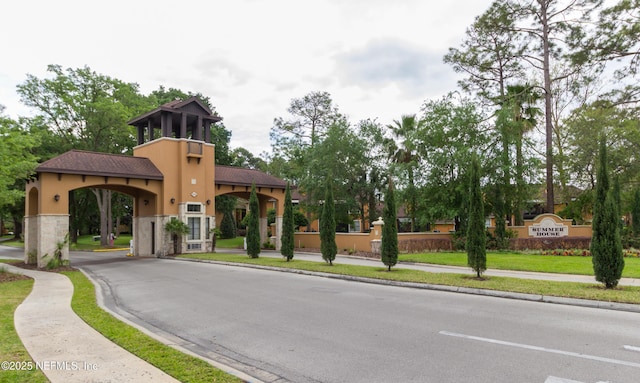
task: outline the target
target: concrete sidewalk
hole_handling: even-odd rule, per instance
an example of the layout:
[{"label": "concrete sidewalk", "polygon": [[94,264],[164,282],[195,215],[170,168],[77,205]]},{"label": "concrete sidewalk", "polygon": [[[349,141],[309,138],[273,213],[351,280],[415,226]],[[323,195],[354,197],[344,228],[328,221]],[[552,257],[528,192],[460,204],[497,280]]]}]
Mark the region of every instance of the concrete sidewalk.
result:
[{"label": "concrete sidewalk", "polygon": [[62,274],[30,270],[4,265],[10,272],[27,275],[35,280],[32,292],[16,310],[14,318],[15,326],[19,336],[33,360],[52,383],[119,382],[179,382],[162,371],[113,343],[88,325],[74,313],[70,306],[73,293],[73,286],[70,280]]}]

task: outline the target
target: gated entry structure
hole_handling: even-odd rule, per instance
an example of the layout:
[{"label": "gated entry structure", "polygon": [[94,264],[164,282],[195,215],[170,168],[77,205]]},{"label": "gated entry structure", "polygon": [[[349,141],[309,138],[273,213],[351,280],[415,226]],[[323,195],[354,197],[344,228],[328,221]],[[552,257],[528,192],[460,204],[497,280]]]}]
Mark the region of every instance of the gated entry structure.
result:
[{"label": "gated entry structure", "polygon": [[36,168],[36,176],[27,182],[25,208],[25,262],[44,268],[61,244],[63,260],[69,260],[69,252],[65,237],[69,231],[69,192],[83,188],[99,188],[117,191],[133,197],[133,215],[132,219],[134,255],[145,256],[169,256],[173,248],[170,236],[163,228],[174,217],[188,225],[189,231],[180,244],[182,252],[191,253],[207,251],[215,224],[215,195],[230,194],[247,197],[252,183],[256,185],[260,202],[261,240],[267,241],[267,207],[274,206],[276,210],[276,246],[279,250],[286,182],[255,170],[221,167],[221,183],[216,183],[215,148],[210,141],[210,125],[222,120],[194,96],[186,101],[173,101],[129,121],[137,130],[137,144],[131,156],[72,150],[45,162]]}]

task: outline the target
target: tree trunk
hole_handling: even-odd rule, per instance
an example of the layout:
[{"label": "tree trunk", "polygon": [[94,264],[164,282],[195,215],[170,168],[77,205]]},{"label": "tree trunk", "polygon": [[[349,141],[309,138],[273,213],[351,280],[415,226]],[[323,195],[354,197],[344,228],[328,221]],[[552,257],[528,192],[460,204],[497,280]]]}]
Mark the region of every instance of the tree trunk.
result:
[{"label": "tree trunk", "polygon": [[18,216],[14,215],[12,217],[14,225],[14,239],[22,239],[22,227],[23,229],[22,222],[22,218]]},{"label": "tree trunk", "polygon": [[100,211],[100,230],[101,246],[108,246],[108,226],[109,228],[108,221],[107,210],[109,206],[108,202],[111,196],[111,191],[104,189],[91,189],[96,197],[99,211]]},{"label": "tree trunk", "polygon": [[543,41],[543,67],[544,79],[545,103],[545,125],[546,147],[546,207],[545,211],[548,213],[554,213],[554,200],[553,163],[553,133],[552,110],[552,101],[550,67],[550,50],[548,12],[549,2],[542,0],[538,0],[540,7],[540,22],[542,27]]}]

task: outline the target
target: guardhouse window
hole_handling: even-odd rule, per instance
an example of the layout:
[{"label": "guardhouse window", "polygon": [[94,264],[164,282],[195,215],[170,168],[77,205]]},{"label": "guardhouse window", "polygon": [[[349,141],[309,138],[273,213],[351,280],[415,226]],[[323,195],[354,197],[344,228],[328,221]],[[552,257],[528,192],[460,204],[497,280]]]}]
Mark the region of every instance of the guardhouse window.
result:
[{"label": "guardhouse window", "polygon": [[200,236],[201,218],[199,217],[188,217],[188,221],[187,224],[189,228],[189,231],[187,240],[200,240]]},{"label": "guardhouse window", "polygon": [[187,212],[193,213],[197,213],[201,212],[201,205],[199,204],[187,204]]}]

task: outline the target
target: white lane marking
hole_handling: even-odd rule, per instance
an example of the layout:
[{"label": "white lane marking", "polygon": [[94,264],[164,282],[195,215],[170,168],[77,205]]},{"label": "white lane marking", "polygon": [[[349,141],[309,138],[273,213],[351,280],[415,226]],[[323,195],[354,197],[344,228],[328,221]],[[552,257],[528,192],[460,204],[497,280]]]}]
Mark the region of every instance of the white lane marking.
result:
[{"label": "white lane marking", "polygon": [[501,345],[514,347],[531,350],[544,352],[568,356],[597,361],[614,364],[638,368],[640,368],[640,363],[631,362],[613,359],[584,354],[548,348],[511,342],[462,334],[445,331],[440,331],[440,334],[455,337],[479,341]]},{"label": "white lane marking", "polygon": [[640,352],[640,347],[632,346],[628,345],[624,345],[624,349],[631,351],[633,351]]},{"label": "white lane marking", "polygon": [[544,383],[585,383],[583,382],[577,381],[568,379],[551,376],[548,376]]}]

